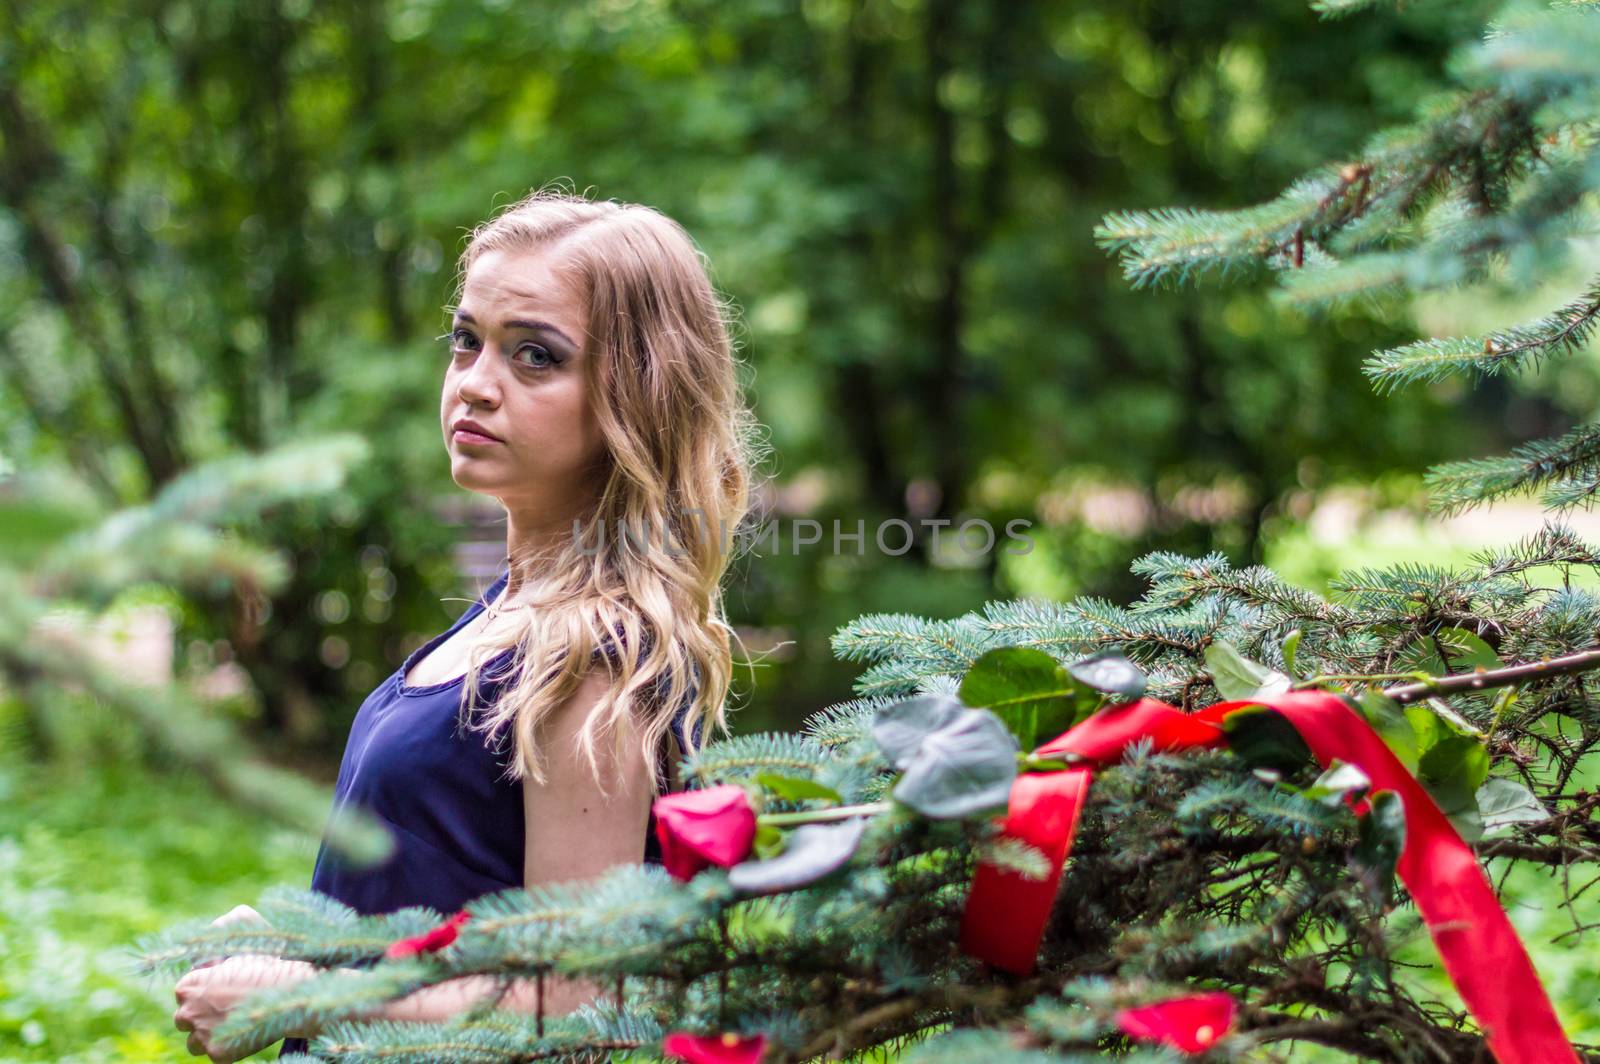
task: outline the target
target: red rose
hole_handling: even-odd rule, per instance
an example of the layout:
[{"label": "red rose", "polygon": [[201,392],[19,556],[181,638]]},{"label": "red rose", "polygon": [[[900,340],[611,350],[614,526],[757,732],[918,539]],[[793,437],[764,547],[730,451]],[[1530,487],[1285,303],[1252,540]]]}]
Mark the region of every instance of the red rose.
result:
[{"label": "red rose", "polygon": [[388,958],[400,958],[412,956],[425,952],[435,952],[453,943],[457,939],[460,927],[472,918],[467,912],[462,911],[455,914],[443,923],[419,936],[401,939],[390,945],[384,955]]},{"label": "red rose", "polygon": [[740,863],[749,855],[756,831],[756,816],[742,787],[726,784],[708,788],[665,795],[655,800],[653,810],[664,866],[674,878],[686,882],[702,869],[713,864],[725,868]]},{"label": "red rose", "polygon": [[1122,1033],[1137,1041],[1161,1043],[1191,1054],[1204,1053],[1232,1030],[1236,1012],[1235,1002],[1228,993],[1210,992],[1170,999],[1143,1007],[1119,1010],[1115,1020]]},{"label": "red rose", "polygon": [[729,1033],[696,1036],[683,1032],[674,1032],[667,1035],[662,1044],[664,1056],[669,1059],[685,1061],[689,1064],[757,1064],[764,1054],[766,1039],[761,1035],[742,1037]]}]

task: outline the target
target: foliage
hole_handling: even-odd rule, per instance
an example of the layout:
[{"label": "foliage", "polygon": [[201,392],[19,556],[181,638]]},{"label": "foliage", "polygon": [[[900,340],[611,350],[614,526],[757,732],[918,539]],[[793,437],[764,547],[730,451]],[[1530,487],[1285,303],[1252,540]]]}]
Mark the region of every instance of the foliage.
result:
[{"label": "foliage", "polygon": [[[128,942],[198,912],[219,915],[272,884],[308,876],[316,839],[311,834],[266,826],[258,814],[215,799],[214,786],[189,772],[156,773],[108,758],[42,767],[27,764],[16,745],[0,744],[0,939],[6,956],[0,968],[0,1060],[46,1064],[156,1064],[190,1059],[172,1028],[172,982],[139,979],[129,963]],[[0,713],[13,726],[20,707],[7,702]]]},{"label": "foliage", "polygon": [[[1236,4],[1050,0],[970,5],[947,0],[775,3],[483,4],[33,0],[0,13],[0,449],[9,465],[53,470],[112,507],[141,502],[194,463],[335,430],[357,431],[380,456],[327,513],[276,513],[260,536],[286,550],[288,579],[270,594],[271,624],[256,603],[228,594],[196,597],[184,612],[184,642],[231,638],[258,695],[266,739],[335,755],[356,706],[408,647],[449,619],[438,598],[458,589],[454,543],[497,534],[459,519],[438,432],[439,334],[463,233],[524,189],[550,182],[657,206],[687,225],[742,309],[742,350],[758,371],[757,410],[782,458],[774,513],[854,527],[891,517],[1033,521],[1034,554],[938,552],[928,529],[907,558],[849,544],[767,552],[736,574],[735,620],[792,645],[749,671],[751,727],[790,727],[851,679],[829,653],[828,634],[863,610],[948,615],[1051,585],[1123,600],[1138,592],[1125,561],[1151,549],[1254,554],[1285,490],[1443,460],[1486,433],[1514,444],[1514,432],[1431,392],[1391,406],[1340,381],[1350,346],[1391,347],[1406,338],[1392,322],[1341,311],[1334,329],[1314,328],[1246,289],[1218,296],[1132,294],[1083,233],[1109,209],[1183,196],[1230,202],[1258,197],[1437,87],[1444,43],[1477,24],[1482,3],[1417,4],[1322,31],[1302,0]],[[1131,500],[1135,517],[1108,529],[1091,485]]]},{"label": "foliage", "polygon": [[[1220,554],[1147,553],[1132,568],[1146,586],[1127,607],[1102,599],[996,601],[949,621],[904,611],[869,613],[838,629],[832,645],[840,658],[863,664],[855,701],[815,714],[803,735],[761,734],[718,743],[684,766],[697,784],[744,784],[773,827],[852,812],[871,817],[844,866],[829,846],[818,877],[783,893],[750,895],[719,867],[679,884],[657,868],[622,866],[594,880],[480,898],[455,945],[421,959],[379,961],[382,942],[414,933],[416,913],[368,919],[276,899],[269,928],[288,955],[324,961],[333,946],[375,963],[279,991],[230,1023],[225,1033],[247,1047],[308,1020],[329,1024],[312,1049],[339,1060],[438,1058],[442,1038],[471,1043],[470,1060],[521,1060],[594,1048],[652,1047],[668,1028],[766,1033],[784,1061],[920,1040],[909,1059],[1078,1059],[1121,1047],[1117,1013],[1197,986],[1230,990],[1244,1002],[1242,1027],[1210,1050],[1215,1060],[1258,1057],[1276,1043],[1310,1043],[1365,1059],[1452,1062],[1486,1053],[1467,1019],[1431,997],[1396,961],[1414,920],[1395,899],[1392,871],[1402,840],[1390,798],[1359,819],[1347,801],[1371,782],[1350,765],[1319,772],[1266,712],[1229,718],[1231,751],[1170,756],[1140,744],[1100,775],[1033,975],[1013,979],[982,968],[956,948],[962,903],[979,855],[1036,870],[1036,854],[995,844],[989,819],[1040,731],[1075,718],[1088,658],[1116,650],[1141,669],[1144,691],[1186,709],[1286,686],[1340,687],[1484,857],[1557,870],[1568,908],[1589,888],[1600,858],[1596,797],[1577,783],[1592,777],[1600,731],[1593,680],[1600,601],[1569,578],[1600,565],[1596,549],[1554,521],[1529,539],[1456,568],[1411,564],[1343,573],[1324,597]],[[1266,205],[1230,211],[1169,209],[1112,214],[1099,230],[1136,284],[1263,266],[1280,271],[1285,298],[1311,305],[1387,287],[1409,292],[1502,276],[1522,284],[1583,228],[1593,104],[1590,11],[1517,5],[1448,64],[1457,86],[1424,103],[1415,120],[1373,139],[1357,161],[1314,170]],[[434,1029],[358,1022],[347,1005],[472,972],[537,980],[554,971],[617,986],[617,1000],[546,1021],[493,1012]],[[1554,482],[1554,502],[1585,498],[1588,438],[1578,433],[1514,456],[1531,474],[1446,467],[1432,480],[1445,509],[1495,496],[1516,483]],[[180,965],[260,946],[248,933],[178,927],[145,944],[151,964]],[[1567,350],[1583,325],[1530,325],[1486,345]],[[1437,372],[1435,348],[1390,356],[1399,376]],[[832,794],[771,782],[779,774],[825,785]]]},{"label": "foliage", "polygon": [[[1183,208],[1123,212],[1109,216],[1095,232],[1102,245],[1120,252],[1125,274],[1138,285],[1267,267],[1275,272],[1282,301],[1316,307],[1380,293],[1407,295],[1486,282],[1521,291],[1562,276],[1572,263],[1575,238],[1596,234],[1593,194],[1600,185],[1594,121],[1600,82],[1588,57],[1600,39],[1600,13],[1590,4],[1544,6],[1520,1],[1506,6],[1484,38],[1458,48],[1449,58],[1452,86],[1426,101],[1412,121],[1377,133],[1350,161],[1327,164],[1301,177],[1273,202],[1226,212]],[[1475,336],[1429,339],[1376,352],[1366,370],[1385,389],[1460,373],[1490,378],[1584,349],[1600,309],[1599,282],[1589,281],[1577,296],[1535,320]],[[1600,485],[1600,428],[1586,423],[1559,437],[1523,444],[1508,456],[1442,464],[1430,474],[1431,504],[1444,513],[1540,486],[1552,508],[1588,507]]]},{"label": "foliage", "polygon": [[[131,722],[142,742],[127,747],[137,757],[151,751],[164,762],[204,774],[221,793],[309,831],[320,827],[326,814],[326,793],[301,775],[276,767],[257,756],[239,756],[239,731],[184,679],[134,678],[112,664],[81,625],[54,623],[64,616],[104,616],[127,592],[158,585],[170,599],[219,589],[241,589],[249,596],[281,586],[286,576],[283,553],[258,546],[238,530],[262,514],[336,490],[368,451],[361,439],[345,435],[301,442],[262,454],[234,456],[188,470],[168,483],[150,502],[105,513],[88,506],[68,507],[49,480],[17,477],[0,506],[6,520],[25,526],[44,514],[55,535],[49,542],[19,541],[0,551],[0,679],[24,711],[13,725],[15,737],[35,751],[67,760],[63,738],[83,721],[82,697],[118,723],[106,732],[123,732]],[[335,844],[367,858],[383,854],[390,842],[385,832],[364,818],[343,818],[330,825]]]},{"label": "foliage", "polygon": [[[1386,900],[1348,870],[1373,844],[1342,803],[1324,801],[1362,783],[1306,769],[1265,777],[1242,755],[1162,756],[1138,753],[1103,773],[1034,979],[997,979],[954,950],[962,898],[985,834],[980,818],[925,818],[898,804],[873,820],[842,874],[783,895],[750,897],[714,868],[681,885],[656,868],[622,866],[592,883],[510,892],[477,901],[457,944],[422,966],[384,964],[285,992],[231,1032],[248,1041],[319,1016],[370,981],[379,989],[401,975],[408,987],[477,971],[529,978],[551,971],[625,983],[626,1012],[602,1006],[550,1021],[542,1038],[525,1020],[462,1021],[484,1059],[517,1060],[560,1045],[593,1046],[614,1039],[647,1047],[668,1028],[762,1030],[780,1041],[784,1060],[892,1041],[983,1007],[986,1025],[1017,1023],[1038,1044],[1089,1051],[1110,1029],[1113,1010],[1192,980],[1249,994],[1270,987],[1272,1004],[1253,1008],[1247,1030],[1218,1047],[1219,1059],[1242,1059],[1278,1038],[1304,1039],[1378,1059],[1457,1059],[1475,1052],[1476,1036],[1440,1026],[1389,953]],[[1075,611],[1028,618],[1027,640],[1075,653],[1098,648],[1114,634],[1147,668],[1153,693],[1192,706],[1214,698],[1201,648],[1227,643],[1271,654],[1288,626],[1304,628],[1299,670],[1387,675],[1396,648],[1428,640],[1439,613],[1424,602],[1387,622],[1388,640],[1339,632],[1354,597],[1415,587],[1408,571],[1353,574],[1339,600],[1285,594],[1261,573],[1244,576],[1219,561],[1148,560],[1149,592],[1119,617],[1088,619]],[[1497,712],[1489,691],[1416,704],[1386,737],[1417,750],[1423,764],[1458,746],[1501,753],[1504,774],[1481,796],[1486,811],[1504,812],[1500,791],[1523,779],[1545,797],[1547,816],[1498,823],[1479,850],[1568,869],[1600,859],[1592,831],[1593,801],[1566,789],[1600,732],[1581,700],[1591,681],[1580,675],[1519,686],[1515,713]],[[818,714],[803,737],[751,736],[711,747],[685,770],[697,779],[758,781],[780,759],[787,770],[836,781],[839,799],[802,799],[802,808],[877,801],[923,741],[906,728],[922,712],[931,736],[969,712],[926,695],[869,712],[837,706]],[[967,662],[1019,641],[1018,617],[1000,603],[921,638],[884,640],[876,617],[838,639],[855,657],[895,664],[897,694],[937,691],[960,674],[921,656],[924,642]],[[1560,593],[1540,593],[1503,558],[1486,558],[1475,571],[1448,574],[1451,587],[1494,586],[1521,603],[1532,642],[1501,642],[1502,650],[1538,645],[1552,654],[1587,645],[1589,629],[1563,639],[1549,627],[1567,606]],[[387,940],[416,932],[413,915],[343,920],[320,935],[302,912],[268,905],[274,935],[315,944],[285,950],[302,958],[359,934],[374,961]],[[344,1025],[315,1045],[339,1060],[425,1048],[434,1034],[402,1025]],[[150,958],[191,962],[262,945],[253,937],[177,929],[148,944]],[[1526,547],[1515,555],[1528,565],[1578,545],[1553,528],[1542,551]],[[1460,773],[1451,767],[1431,780],[1443,794]],[[790,800],[758,788],[773,809],[791,808]],[[1573,716],[1580,729],[1548,729],[1557,716]],[[982,1036],[964,1029],[941,1052]],[[983,1043],[1010,1060],[1000,1038]]]}]

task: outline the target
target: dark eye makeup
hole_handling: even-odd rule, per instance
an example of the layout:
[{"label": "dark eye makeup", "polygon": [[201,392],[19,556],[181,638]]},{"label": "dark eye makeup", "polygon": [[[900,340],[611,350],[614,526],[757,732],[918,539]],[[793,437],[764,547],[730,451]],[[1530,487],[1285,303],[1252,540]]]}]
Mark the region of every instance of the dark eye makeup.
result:
[{"label": "dark eye makeup", "polygon": [[[531,342],[527,342],[518,345],[513,353],[512,361],[529,369],[544,369],[553,367],[561,362],[547,346]],[[459,327],[434,339],[441,341],[450,340],[452,350],[472,350],[476,349],[466,345],[470,342],[475,343],[477,339],[469,330]],[[529,351],[533,360],[526,361],[516,358],[524,351]]]}]

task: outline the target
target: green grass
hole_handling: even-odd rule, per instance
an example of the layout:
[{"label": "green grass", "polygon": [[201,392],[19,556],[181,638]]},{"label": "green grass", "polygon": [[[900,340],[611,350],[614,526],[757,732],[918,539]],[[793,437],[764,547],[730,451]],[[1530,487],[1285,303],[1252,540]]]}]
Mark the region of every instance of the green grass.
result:
[{"label": "green grass", "polygon": [[175,1004],[170,983],[147,980],[133,973],[131,944],[142,935],[184,920],[217,916],[239,903],[251,903],[273,883],[308,883],[315,850],[312,838],[286,832],[222,801],[196,777],[98,765],[78,769],[0,764],[0,1062],[46,1061],[68,1063],[194,1061],[170,1019]]}]

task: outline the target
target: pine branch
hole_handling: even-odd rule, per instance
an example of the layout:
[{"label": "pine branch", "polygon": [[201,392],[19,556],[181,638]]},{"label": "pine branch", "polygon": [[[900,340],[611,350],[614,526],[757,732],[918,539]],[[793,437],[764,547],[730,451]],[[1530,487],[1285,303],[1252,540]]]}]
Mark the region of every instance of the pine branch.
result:
[{"label": "pine branch", "polygon": [[1438,677],[1426,681],[1389,688],[1384,693],[1397,702],[1406,703],[1437,695],[1480,691],[1591,671],[1600,667],[1600,646],[1545,661],[1532,662],[1496,669]]},{"label": "pine branch", "polygon": [[153,580],[178,588],[213,589],[220,577],[269,591],[288,578],[278,554],[218,533],[227,526],[258,518],[276,504],[335,492],[345,483],[351,468],[366,460],[371,450],[364,439],[351,433],[294,442],[261,454],[242,454],[214,460],[181,473],[147,504],[120,510],[90,529],[74,534],[42,558],[32,573],[35,588],[50,598],[77,596],[103,602],[122,587]]},{"label": "pine branch", "polygon": [[1534,441],[1514,449],[1508,456],[1446,463],[1433,467],[1424,478],[1430,492],[1429,509],[1442,514],[1458,513],[1474,505],[1528,490],[1542,484],[1583,476],[1591,478],[1600,471],[1600,424],[1591,423],[1574,429],[1557,439]]},{"label": "pine branch", "polygon": [[1583,541],[1567,526],[1547,521],[1537,533],[1510,547],[1480,551],[1473,556],[1473,561],[1492,579],[1518,574],[1545,565],[1600,567],[1600,553]]},{"label": "pine branch", "polygon": [[1325,18],[1329,19],[1347,16],[1376,6],[1379,0],[1312,0],[1311,8]]},{"label": "pine branch", "polygon": [[704,786],[733,779],[751,779],[761,773],[815,778],[822,747],[808,737],[778,732],[765,732],[736,736],[707,747],[698,754],[685,759],[683,766],[684,777]]},{"label": "pine branch", "polygon": [[1210,271],[1237,272],[1325,224],[1330,214],[1344,213],[1344,199],[1356,185],[1356,177],[1330,167],[1302,177],[1274,201],[1254,207],[1225,211],[1173,208],[1112,213],[1094,229],[1097,245],[1120,253],[1124,274],[1137,289],[1172,279],[1186,281]]},{"label": "pine branch", "polygon": [[1494,331],[1481,336],[1444,339],[1429,339],[1376,353],[1366,362],[1365,371],[1381,390],[1392,390],[1409,383],[1439,381],[1454,373],[1471,371],[1485,377],[1532,368],[1539,360],[1582,350],[1592,336],[1600,311],[1600,279],[1596,279],[1579,299],[1565,305],[1549,315],[1519,327]]},{"label": "pine branch", "polygon": [[130,684],[124,676],[101,663],[76,633],[41,625],[49,604],[34,596],[17,573],[0,566],[0,674],[39,704],[49,703],[49,692],[77,691],[104,704],[135,725],[174,760],[199,772],[221,791],[252,808],[314,834],[327,828],[331,844],[356,861],[381,860],[391,845],[387,832],[369,817],[353,813],[327,823],[327,792],[298,774],[234,753],[238,744],[234,730],[207,712],[186,690],[175,684]]},{"label": "pine branch", "polygon": [[262,1045],[309,1030],[319,1030],[340,1019],[376,1012],[387,1002],[401,998],[426,985],[424,964],[412,962],[371,973],[337,969],[319,974],[311,979],[254,992],[235,1005],[215,1033],[216,1046],[239,1053],[251,1051]]}]

